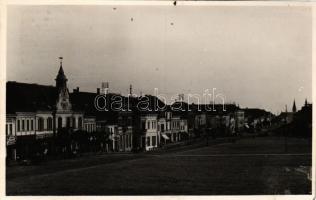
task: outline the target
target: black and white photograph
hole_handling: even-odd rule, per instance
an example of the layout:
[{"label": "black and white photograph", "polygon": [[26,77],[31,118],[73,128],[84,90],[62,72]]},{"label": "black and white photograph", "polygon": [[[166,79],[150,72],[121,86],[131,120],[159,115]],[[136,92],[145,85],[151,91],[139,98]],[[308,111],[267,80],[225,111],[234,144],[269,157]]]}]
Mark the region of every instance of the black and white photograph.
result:
[{"label": "black and white photograph", "polygon": [[277,195],[302,195],[312,200],[314,193],[312,152],[313,60],[313,4],[308,2],[259,4],[226,2],[154,1],[107,2],[72,4],[60,3],[24,4],[10,3],[6,5],[5,57],[4,78],[1,83],[4,99],[3,143],[4,193],[5,197],[28,196],[94,196],[124,196],[128,198],[138,196],[202,196]]}]

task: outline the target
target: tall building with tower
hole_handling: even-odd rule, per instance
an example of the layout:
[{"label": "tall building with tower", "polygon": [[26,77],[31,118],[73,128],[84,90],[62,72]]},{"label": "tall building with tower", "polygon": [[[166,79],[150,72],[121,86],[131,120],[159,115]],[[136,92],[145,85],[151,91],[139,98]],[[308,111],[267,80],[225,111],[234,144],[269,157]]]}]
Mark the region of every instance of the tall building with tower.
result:
[{"label": "tall building with tower", "polygon": [[10,81],[6,84],[7,91],[6,100],[6,123],[9,128],[7,132],[7,140],[10,141],[7,145],[8,149],[7,156],[13,159],[25,157],[32,153],[31,150],[34,143],[52,137],[58,133],[61,129],[66,128],[71,132],[83,129],[84,117],[84,112],[79,109],[73,109],[67,85],[68,80],[63,69],[62,57],[60,57],[60,64],[58,73],[55,80],[57,85],[53,86],[41,85],[38,84],[22,83]]}]

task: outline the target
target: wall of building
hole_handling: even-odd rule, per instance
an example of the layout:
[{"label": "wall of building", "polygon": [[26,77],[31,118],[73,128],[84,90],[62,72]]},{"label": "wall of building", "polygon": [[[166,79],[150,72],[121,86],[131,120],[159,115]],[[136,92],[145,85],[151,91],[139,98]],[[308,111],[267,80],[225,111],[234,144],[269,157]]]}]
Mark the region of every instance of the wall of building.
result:
[{"label": "wall of building", "polygon": [[15,117],[7,117],[6,120],[6,136],[16,136],[16,121]]},{"label": "wall of building", "polygon": [[118,129],[117,125],[106,125],[105,127],[105,131],[109,133],[109,139],[110,139],[112,144],[111,145],[109,148],[110,151],[119,151],[119,142],[120,138],[118,134]]},{"label": "wall of building", "polygon": [[244,111],[240,110],[239,110],[235,112],[236,126],[237,131],[240,132],[244,130],[244,122],[245,124],[244,115]]},{"label": "wall of building", "polygon": [[53,114],[50,112],[37,112],[36,114],[36,118],[35,122],[36,126],[36,135],[42,135],[40,134],[47,135],[52,135],[53,133],[54,127],[53,118]]},{"label": "wall of building", "polygon": [[84,130],[85,131],[89,133],[96,132],[96,119],[94,118],[84,118],[83,126]]},{"label": "wall of building", "polygon": [[158,147],[161,143],[162,144],[166,143],[165,139],[162,136],[162,134],[166,134],[167,130],[166,127],[167,129],[167,125],[166,118],[159,118],[157,122],[157,126],[158,140]]},{"label": "wall of building", "polygon": [[17,113],[16,116],[16,125],[15,123],[16,129],[16,136],[30,135],[34,135],[36,131],[36,114],[34,113]]},{"label": "wall of building", "polygon": [[147,151],[152,149],[158,147],[158,134],[157,127],[158,123],[157,119],[157,115],[149,115],[145,116],[142,116],[141,119],[141,124],[145,126],[146,127],[142,127],[142,129],[144,132],[144,133],[141,139],[141,147],[146,149],[145,150]]},{"label": "wall of building", "polygon": [[127,126],[129,127],[118,127],[118,143],[117,143],[119,147],[119,151],[124,151],[122,152],[131,151],[133,147],[133,130],[132,126]]}]

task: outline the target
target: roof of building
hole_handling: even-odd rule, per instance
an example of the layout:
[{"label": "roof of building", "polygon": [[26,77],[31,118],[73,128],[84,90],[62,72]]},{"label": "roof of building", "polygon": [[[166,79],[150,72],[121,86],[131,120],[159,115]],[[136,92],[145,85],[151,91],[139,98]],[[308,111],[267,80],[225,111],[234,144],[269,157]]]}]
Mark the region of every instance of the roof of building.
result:
[{"label": "roof of building", "polygon": [[23,83],[9,81],[6,85],[6,109],[8,114],[18,112],[34,112],[39,110],[48,111],[53,110],[56,103],[57,97],[57,92],[55,86],[37,85],[39,84]]},{"label": "roof of building", "polygon": [[[70,94],[70,99],[72,106],[74,110],[80,110],[85,112],[85,115],[92,116],[96,116],[97,120],[102,120],[107,122],[105,123],[116,123],[119,116],[137,114],[141,115],[148,114],[159,113],[160,110],[157,105],[161,108],[165,104],[156,97],[149,95],[138,97],[129,97],[123,96],[119,94],[110,93],[105,96],[103,95],[98,96],[98,93],[84,92],[79,92],[78,90],[74,90],[74,92]],[[95,104],[98,103],[99,108],[104,108],[102,109],[97,109]],[[133,113],[130,111],[134,111]],[[146,108],[142,109],[139,108]]]},{"label": "roof of building", "polygon": [[244,108],[245,116],[248,117],[257,118],[270,115],[271,113],[265,110],[256,108]]}]

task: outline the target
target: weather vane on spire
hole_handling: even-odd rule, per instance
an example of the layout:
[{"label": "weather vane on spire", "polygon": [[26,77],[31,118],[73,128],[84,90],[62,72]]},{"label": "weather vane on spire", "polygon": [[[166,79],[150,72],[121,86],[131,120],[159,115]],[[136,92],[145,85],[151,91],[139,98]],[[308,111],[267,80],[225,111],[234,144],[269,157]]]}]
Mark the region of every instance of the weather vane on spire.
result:
[{"label": "weather vane on spire", "polygon": [[62,63],[63,57],[59,57],[60,61],[60,66],[62,66]]}]

